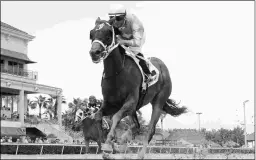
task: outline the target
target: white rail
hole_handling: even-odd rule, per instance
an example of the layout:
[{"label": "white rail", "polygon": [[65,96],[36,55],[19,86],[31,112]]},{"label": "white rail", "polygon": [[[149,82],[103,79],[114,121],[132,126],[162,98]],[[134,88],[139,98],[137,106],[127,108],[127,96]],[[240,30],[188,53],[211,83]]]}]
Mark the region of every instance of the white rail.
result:
[{"label": "white rail", "polygon": [[[80,150],[79,154],[82,154],[83,147],[85,147],[85,145],[83,144],[43,144],[29,143],[23,144],[25,143],[1,143],[1,146],[8,145],[10,145],[17,146],[16,151],[16,156],[18,153],[20,145],[21,146],[41,146],[40,150],[40,154],[43,154],[43,150],[45,146],[62,146],[62,149],[61,154],[63,154],[65,146],[66,147],[71,147],[69,146],[76,147],[81,147]],[[166,146],[148,146],[149,151],[147,152],[152,153],[152,149],[156,148],[160,148],[160,151],[158,152],[162,153],[162,150],[165,149],[169,152],[165,152],[166,154],[170,154],[172,149],[178,149],[178,153],[180,153],[181,149],[186,149],[186,153],[182,153],[185,154],[189,154],[189,149],[190,150],[192,150],[192,153],[190,153],[190,154],[199,152],[201,151],[201,149],[197,147],[184,147]],[[209,152],[211,150],[224,150],[229,151],[227,150],[234,151],[238,151],[242,152],[242,150],[244,151],[253,150],[255,149],[245,148],[207,148],[209,149],[205,149]],[[137,146],[132,145],[128,145],[128,147],[126,148],[125,152],[126,154],[128,150],[127,149],[130,148],[137,148],[137,152],[136,153],[144,146],[140,145],[135,145]],[[90,144],[90,147],[96,147],[96,153],[98,153],[98,145],[96,144]],[[212,154],[214,154],[213,152]]]}]

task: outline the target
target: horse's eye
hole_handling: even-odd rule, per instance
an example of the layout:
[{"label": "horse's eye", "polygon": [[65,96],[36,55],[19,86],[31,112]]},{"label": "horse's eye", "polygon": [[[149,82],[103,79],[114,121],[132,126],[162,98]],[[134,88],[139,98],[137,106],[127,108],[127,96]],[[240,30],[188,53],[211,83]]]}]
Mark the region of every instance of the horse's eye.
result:
[{"label": "horse's eye", "polygon": [[93,31],[91,29],[90,33],[90,37],[89,37],[92,41],[93,35],[92,31],[93,33]]}]

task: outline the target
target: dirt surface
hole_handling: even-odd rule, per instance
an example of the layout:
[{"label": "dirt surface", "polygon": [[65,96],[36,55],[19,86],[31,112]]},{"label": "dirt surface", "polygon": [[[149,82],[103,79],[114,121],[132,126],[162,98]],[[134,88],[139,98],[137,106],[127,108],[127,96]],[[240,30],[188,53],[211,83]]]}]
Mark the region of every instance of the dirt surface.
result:
[{"label": "dirt surface", "polygon": [[[228,155],[222,154],[213,154],[201,155],[195,154],[197,155],[189,154],[147,154],[145,157],[145,159],[255,159],[254,156],[256,155],[252,154],[231,154],[227,156]],[[100,153],[99,155],[91,154],[85,155],[87,154],[81,155],[77,154],[67,155],[13,155],[1,154],[1,159],[102,159],[102,155]],[[115,159],[136,159],[137,155],[138,154],[116,154],[110,156],[114,158]]]}]

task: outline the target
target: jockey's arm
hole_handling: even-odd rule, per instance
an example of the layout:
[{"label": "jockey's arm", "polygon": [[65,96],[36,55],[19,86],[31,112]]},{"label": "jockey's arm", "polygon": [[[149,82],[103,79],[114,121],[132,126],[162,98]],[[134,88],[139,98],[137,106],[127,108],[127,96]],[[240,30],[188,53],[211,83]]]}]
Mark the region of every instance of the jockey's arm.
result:
[{"label": "jockey's arm", "polygon": [[130,40],[122,40],[124,41],[126,45],[133,47],[137,47],[141,46],[141,42],[143,37],[144,31],[143,27],[137,24],[133,24],[132,26],[133,30],[133,38]]}]

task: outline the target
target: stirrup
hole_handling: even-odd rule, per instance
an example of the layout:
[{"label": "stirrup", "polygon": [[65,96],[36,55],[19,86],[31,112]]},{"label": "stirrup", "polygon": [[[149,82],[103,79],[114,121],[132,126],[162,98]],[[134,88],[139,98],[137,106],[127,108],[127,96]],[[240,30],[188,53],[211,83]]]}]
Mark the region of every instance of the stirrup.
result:
[{"label": "stirrup", "polygon": [[146,78],[144,82],[147,84],[149,83],[151,79],[150,80],[151,76],[150,74],[145,74],[145,78]]}]

